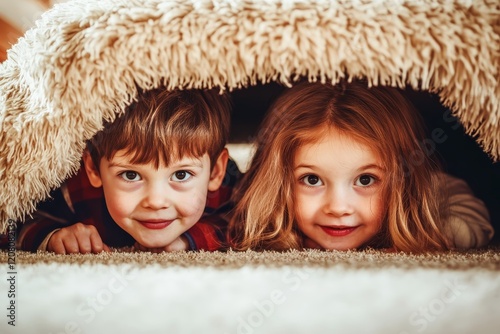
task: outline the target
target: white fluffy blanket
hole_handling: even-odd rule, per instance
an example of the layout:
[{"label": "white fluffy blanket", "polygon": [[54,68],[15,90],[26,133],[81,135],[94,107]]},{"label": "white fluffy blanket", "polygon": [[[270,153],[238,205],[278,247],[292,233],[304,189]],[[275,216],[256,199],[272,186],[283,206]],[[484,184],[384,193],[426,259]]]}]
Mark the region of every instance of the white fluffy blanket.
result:
[{"label": "white fluffy blanket", "polygon": [[382,1],[218,0],[73,0],[54,7],[9,50],[8,58],[0,67],[0,231],[5,231],[8,220],[20,218],[33,211],[36,204],[77,169],[85,142],[101,128],[104,120],[111,120],[135,97],[138,87],[147,88],[165,84],[169,87],[218,87],[228,89],[269,81],[289,83],[299,76],[335,82],[342,77],[366,77],[372,85],[406,86],[437,92],[446,106],[450,107],[463,123],[467,132],[474,136],[493,159],[500,160],[500,72],[500,6],[497,0],[467,0],[431,1],[397,0]]}]

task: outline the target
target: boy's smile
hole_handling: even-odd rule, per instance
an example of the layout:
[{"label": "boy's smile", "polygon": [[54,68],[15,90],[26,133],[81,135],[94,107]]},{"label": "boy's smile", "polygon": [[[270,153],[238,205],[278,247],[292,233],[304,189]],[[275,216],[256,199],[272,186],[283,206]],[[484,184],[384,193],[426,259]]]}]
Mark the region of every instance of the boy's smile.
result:
[{"label": "boy's smile", "polygon": [[137,220],[142,224],[147,228],[152,229],[162,229],[170,225],[173,221],[174,220],[161,220],[163,219],[158,220],[152,219],[154,220],[143,220],[145,221]]},{"label": "boy's smile", "polygon": [[129,161],[131,157],[122,150],[116,153],[111,160],[101,159],[98,174],[87,171],[93,187],[102,186],[108,210],[113,220],[142,246],[150,248],[160,248],[168,245],[198,222],[204,211],[208,190],[212,189],[210,157],[206,154],[199,158],[185,157],[178,161],[174,161],[168,166],[161,165],[156,169],[153,164],[134,164]]},{"label": "boy's smile", "polygon": [[334,129],[328,129],[316,142],[302,146],[296,152],[294,164],[294,187],[296,214],[296,220],[298,227],[308,239],[306,245],[315,245],[325,249],[331,249],[344,250],[357,248],[365,244],[377,234],[381,227],[383,213],[382,192],[382,184],[385,174],[381,161],[376,153],[368,146]]}]

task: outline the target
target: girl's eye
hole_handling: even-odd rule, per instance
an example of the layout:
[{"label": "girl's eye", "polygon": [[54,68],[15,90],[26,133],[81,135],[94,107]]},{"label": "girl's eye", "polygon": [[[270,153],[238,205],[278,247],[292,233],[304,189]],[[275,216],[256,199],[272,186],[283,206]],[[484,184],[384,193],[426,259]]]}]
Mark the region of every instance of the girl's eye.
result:
[{"label": "girl's eye", "polygon": [[134,181],[138,181],[142,179],[141,178],[140,176],[137,172],[131,171],[124,171],[126,172],[122,172],[120,175],[123,179],[130,182]]},{"label": "girl's eye", "polygon": [[190,172],[182,170],[178,171],[177,170],[174,174],[173,172],[172,179],[173,181],[178,182],[187,181],[192,175]]},{"label": "girl's eye", "polygon": [[310,186],[319,186],[323,185],[323,183],[320,178],[316,175],[310,174],[312,175],[307,175],[302,178],[302,182],[307,185]]},{"label": "girl's eye", "polygon": [[364,187],[371,186],[376,180],[373,176],[364,174],[366,175],[362,175],[356,180],[355,185],[358,186]]}]

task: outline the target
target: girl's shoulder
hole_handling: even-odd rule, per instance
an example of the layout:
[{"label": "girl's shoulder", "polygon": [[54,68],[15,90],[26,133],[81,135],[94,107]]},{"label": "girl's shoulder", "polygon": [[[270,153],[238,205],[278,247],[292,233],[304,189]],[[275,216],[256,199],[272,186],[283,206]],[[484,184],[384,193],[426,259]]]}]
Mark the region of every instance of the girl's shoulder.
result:
[{"label": "girl's shoulder", "polygon": [[494,231],[490,221],[490,216],[487,208],[484,202],[478,197],[474,193],[466,181],[450,174],[440,172],[433,176],[447,195],[447,216],[445,224],[445,229],[447,236],[452,242],[455,248],[465,249],[485,246],[493,237]]}]

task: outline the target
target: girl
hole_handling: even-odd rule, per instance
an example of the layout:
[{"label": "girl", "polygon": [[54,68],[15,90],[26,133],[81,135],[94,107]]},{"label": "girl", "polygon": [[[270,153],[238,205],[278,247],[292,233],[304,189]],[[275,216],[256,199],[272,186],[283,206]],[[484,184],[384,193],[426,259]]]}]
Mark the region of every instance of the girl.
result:
[{"label": "girl", "polygon": [[418,113],[397,89],[386,87],[369,87],[363,82],[342,82],[335,86],[317,83],[302,83],[292,88],[279,97],[264,120],[257,138],[257,149],[249,169],[235,193],[235,207],[229,230],[233,249],[285,250],[292,248],[315,248],[345,250],[365,247],[388,248],[408,252],[419,252],[484,246],[492,237],[493,232],[487,209],[481,201],[473,196],[467,185],[461,180],[442,174],[426,149],[423,125]]}]

